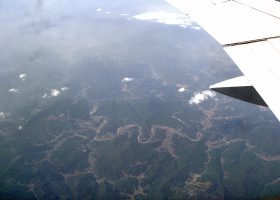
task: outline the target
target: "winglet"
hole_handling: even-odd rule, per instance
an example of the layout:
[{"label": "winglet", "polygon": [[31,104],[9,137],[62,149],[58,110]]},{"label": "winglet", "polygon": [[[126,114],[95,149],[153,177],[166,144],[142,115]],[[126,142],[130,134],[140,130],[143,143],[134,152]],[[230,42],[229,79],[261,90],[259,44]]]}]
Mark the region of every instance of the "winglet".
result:
[{"label": "winglet", "polygon": [[217,92],[234,98],[245,101],[251,103],[263,106],[268,106],[259,94],[252,85],[246,78],[245,76],[242,76],[238,77],[221,82],[211,86],[209,88]]}]

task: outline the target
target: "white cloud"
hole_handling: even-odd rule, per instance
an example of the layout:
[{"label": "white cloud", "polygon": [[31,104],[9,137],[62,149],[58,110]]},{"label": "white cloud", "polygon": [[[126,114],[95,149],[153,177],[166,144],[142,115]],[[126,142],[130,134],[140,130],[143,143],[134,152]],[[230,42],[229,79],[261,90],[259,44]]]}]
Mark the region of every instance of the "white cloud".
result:
[{"label": "white cloud", "polygon": [[14,88],[12,88],[8,90],[10,91],[8,92],[17,93],[18,93],[19,90]]},{"label": "white cloud", "polygon": [[182,14],[172,13],[171,13],[160,11],[156,12],[150,12],[137,15],[132,16],[136,19],[141,20],[148,20],[154,22],[166,24],[171,25],[176,25],[181,27],[186,28],[192,25],[192,20],[188,17]]},{"label": "white cloud", "polygon": [[107,14],[111,14],[111,12],[107,11],[108,12],[104,12]]},{"label": "white cloud", "polygon": [[197,26],[192,26],[191,29],[197,30],[201,30],[201,28]]},{"label": "white cloud", "polygon": [[212,98],[216,96],[216,93],[212,91],[208,90],[206,90],[204,91],[193,94],[195,95],[189,100],[189,104],[199,104],[208,99],[208,98]]},{"label": "white cloud", "polygon": [[25,80],[26,78],[26,74],[20,74],[19,77],[21,80]]},{"label": "white cloud", "polygon": [[179,91],[181,93],[186,91],[187,90],[183,87],[182,87],[178,89],[178,93]]},{"label": "white cloud", "polygon": [[100,12],[102,11],[102,8],[99,8],[95,11]]},{"label": "white cloud", "polygon": [[1,120],[5,119],[6,115],[4,112],[0,112],[0,120]]},{"label": "white cloud", "polygon": [[123,13],[121,13],[120,16],[129,16],[129,14]]},{"label": "white cloud", "polygon": [[55,89],[52,89],[51,92],[51,96],[58,96],[60,93],[61,92]]},{"label": "white cloud", "polygon": [[133,78],[132,78],[127,77],[123,78],[121,82],[130,82],[134,80]]},{"label": "white cloud", "polygon": [[42,97],[43,98],[45,98],[43,99],[48,98],[52,96],[55,97],[61,94],[61,92],[66,92],[68,89],[68,87],[61,87],[60,90],[55,89],[51,89],[49,96],[46,92]]},{"label": "white cloud", "polygon": [[63,87],[60,89],[62,92],[66,92],[68,89],[68,87]]},{"label": "white cloud", "polygon": [[20,130],[24,127],[20,126],[19,125],[18,130]]}]

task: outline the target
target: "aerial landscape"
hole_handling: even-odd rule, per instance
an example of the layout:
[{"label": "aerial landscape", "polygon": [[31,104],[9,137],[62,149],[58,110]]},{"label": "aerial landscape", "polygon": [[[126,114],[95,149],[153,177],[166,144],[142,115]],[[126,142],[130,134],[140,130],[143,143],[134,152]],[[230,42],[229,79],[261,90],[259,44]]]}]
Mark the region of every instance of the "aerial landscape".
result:
[{"label": "aerial landscape", "polygon": [[210,85],[242,74],[215,40],[187,16],[182,14],[163,0],[121,0],[117,1],[101,0],[28,0],[1,0],[0,5],[0,45],[2,49],[0,56],[0,153],[0,199],[202,199],[276,199],[280,197],[280,124],[269,109],[233,99],[216,93],[208,89]]}]

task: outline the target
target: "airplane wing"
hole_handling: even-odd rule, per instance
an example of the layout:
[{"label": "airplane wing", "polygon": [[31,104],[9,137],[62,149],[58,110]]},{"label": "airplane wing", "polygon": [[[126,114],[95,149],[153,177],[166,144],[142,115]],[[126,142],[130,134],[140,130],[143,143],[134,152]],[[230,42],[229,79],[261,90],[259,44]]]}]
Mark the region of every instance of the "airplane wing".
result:
[{"label": "airplane wing", "polygon": [[165,0],[186,14],[190,15],[194,20],[222,45],[227,53],[241,70],[244,76],[228,80],[209,87],[218,92],[243,100],[253,103],[269,107],[280,122],[280,2],[275,0]]}]

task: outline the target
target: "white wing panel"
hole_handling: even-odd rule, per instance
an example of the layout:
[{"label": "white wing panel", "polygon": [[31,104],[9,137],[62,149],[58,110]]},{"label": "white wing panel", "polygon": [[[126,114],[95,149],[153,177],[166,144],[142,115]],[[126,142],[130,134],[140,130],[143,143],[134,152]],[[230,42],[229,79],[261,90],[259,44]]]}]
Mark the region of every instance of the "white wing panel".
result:
[{"label": "white wing panel", "polygon": [[[250,5],[244,4],[247,2],[242,3],[235,1],[226,1],[219,3],[222,1],[208,0],[166,0],[185,13],[189,14],[197,23],[201,26],[221,44],[224,45],[236,43],[280,36],[280,19],[267,13],[263,11],[260,11],[254,8],[252,3],[252,1]],[[279,8],[280,3],[276,2],[278,6],[277,8]]]},{"label": "white wing panel", "polygon": [[270,40],[268,42],[271,44],[276,51],[280,52],[280,38],[276,39]]},{"label": "white wing panel", "polygon": [[247,78],[244,76],[241,76],[237,77],[223,81],[216,84],[210,86],[210,89],[218,88],[229,87],[239,87],[252,86],[251,82],[249,82]]},{"label": "white wing panel", "polygon": [[270,40],[268,41],[260,42],[243,45],[239,45],[230,47],[226,47],[225,50],[237,65],[258,92],[269,107],[280,121],[280,93],[279,89],[280,83],[280,52],[276,51],[275,48],[280,48],[280,46],[274,44],[280,42],[276,40]]},{"label": "white wing panel", "polygon": [[237,1],[243,4],[247,5],[251,7],[259,10],[263,12],[279,18],[280,18],[280,7],[279,5],[280,3],[274,0],[239,0]]}]

